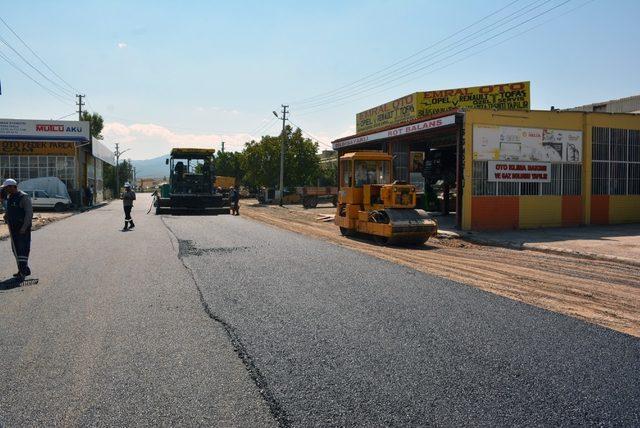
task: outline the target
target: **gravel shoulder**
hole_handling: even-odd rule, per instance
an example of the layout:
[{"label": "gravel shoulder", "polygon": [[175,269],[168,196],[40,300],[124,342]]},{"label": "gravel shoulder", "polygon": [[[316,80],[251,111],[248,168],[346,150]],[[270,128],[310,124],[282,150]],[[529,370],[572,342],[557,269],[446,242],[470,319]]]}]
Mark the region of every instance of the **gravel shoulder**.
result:
[{"label": "gravel shoulder", "polygon": [[467,284],[498,295],[573,317],[635,336],[640,338],[640,269],[636,266],[611,261],[591,260],[527,250],[519,250],[474,244],[460,239],[431,239],[424,246],[416,248],[381,247],[365,239],[354,239],[341,236],[336,226],[330,221],[323,221],[322,215],[333,214],[334,209],[329,206],[306,210],[298,206],[263,206],[246,199],[242,204],[241,215],[248,218],[298,233],[311,236],[383,259],[407,266],[419,271]]}]

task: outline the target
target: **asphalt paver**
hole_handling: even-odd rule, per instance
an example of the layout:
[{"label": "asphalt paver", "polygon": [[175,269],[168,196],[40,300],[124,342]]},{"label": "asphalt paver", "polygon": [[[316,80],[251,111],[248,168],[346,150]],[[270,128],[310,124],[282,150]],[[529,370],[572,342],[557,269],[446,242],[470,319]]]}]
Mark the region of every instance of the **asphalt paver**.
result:
[{"label": "asphalt paver", "polygon": [[[226,329],[205,312],[192,276],[178,257],[178,244],[157,216],[145,215],[149,199],[141,194],[133,213],[137,228],[121,233],[123,216],[120,202],[51,224],[33,233],[31,260],[32,271],[40,280],[37,285],[14,288],[0,286],[0,426],[152,426],[165,425],[200,426],[277,426],[266,402],[230,340]],[[5,262],[0,270],[1,278],[10,278],[16,266],[7,240],[0,243],[0,256]]]},{"label": "asphalt paver", "polygon": [[180,257],[193,276],[208,310],[226,328],[271,409],[283,426],[462,426],[607,425],[639,426],[640,420],[640,341],[636,338],[512,300],[321,241],[239,217],[223,216],[163,216],[163,221],[179,243]]}]

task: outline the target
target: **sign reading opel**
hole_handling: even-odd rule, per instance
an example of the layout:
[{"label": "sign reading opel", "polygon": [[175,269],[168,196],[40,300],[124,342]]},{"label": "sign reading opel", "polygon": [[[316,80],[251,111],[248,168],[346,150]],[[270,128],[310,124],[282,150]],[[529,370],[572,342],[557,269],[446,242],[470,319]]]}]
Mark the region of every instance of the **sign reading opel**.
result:
[{"label": "sign reading opel", "polygon": [[459,109],[470,108],[508,110],[530,110],[530,82],[526,81],[463,88],[418,92],[405,96],[357,114],[356,119],[356,133],[378,129],[423,117]]},{"label": "sign reading opel", "polygon": [[81,141],[88,142],[90,139],[90,123],[86,121],[58,121],[36,120],[0,119],[0,139],[27,140],[40,140]]}]

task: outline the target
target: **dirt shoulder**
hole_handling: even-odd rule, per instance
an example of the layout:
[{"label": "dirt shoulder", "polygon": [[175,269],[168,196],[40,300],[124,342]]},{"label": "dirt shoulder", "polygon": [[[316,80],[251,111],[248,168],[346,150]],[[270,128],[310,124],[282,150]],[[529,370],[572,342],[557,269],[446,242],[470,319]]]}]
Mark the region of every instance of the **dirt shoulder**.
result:
[{"label": "dirt shoulder", "polygon": [[569,256],[472,244],[460,239],[431,239],[424,246],[417,248],[382,247],[363,239],[348,238],[341,236],[336,226],[321,216],[334,213],[331,206],[308,210],[298,207],[261,206],[251,201],[243,201],[240,215],[298,233],[312,236],[386,260],[405,265],[419,271],[457,281],[496,294],[529,304],[577,318],[635,336],[640,338],[640,269],[636,266],[611,261],[587,260]]}]

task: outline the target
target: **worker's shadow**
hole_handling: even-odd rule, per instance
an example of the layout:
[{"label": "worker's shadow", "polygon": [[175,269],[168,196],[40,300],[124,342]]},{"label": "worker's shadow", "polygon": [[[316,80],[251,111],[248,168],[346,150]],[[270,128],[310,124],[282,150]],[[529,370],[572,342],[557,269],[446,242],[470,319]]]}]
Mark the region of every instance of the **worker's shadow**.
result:
[{"label": "worker's shadow", "polygon": [[0,282],[0,291],[4,291],[9,290],[20,287],[21,283],[14,278],[10,278],[4,280]]}]

